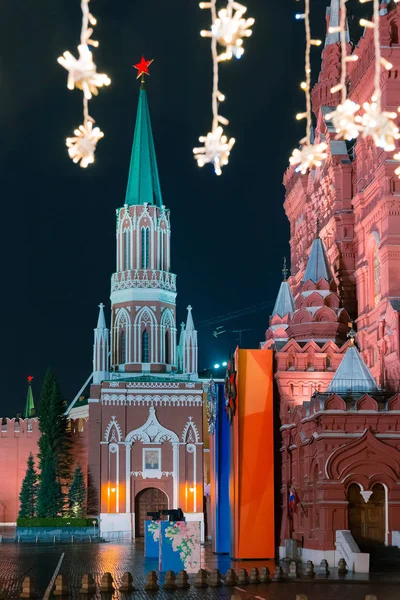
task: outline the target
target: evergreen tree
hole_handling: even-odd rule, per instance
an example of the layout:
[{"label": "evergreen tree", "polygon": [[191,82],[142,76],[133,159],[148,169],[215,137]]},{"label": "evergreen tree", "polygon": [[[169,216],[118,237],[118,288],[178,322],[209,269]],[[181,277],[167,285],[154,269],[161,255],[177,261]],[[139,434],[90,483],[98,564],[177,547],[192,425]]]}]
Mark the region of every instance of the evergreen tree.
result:
[{"label": "evergreen tree", "polygon": [[19,494],[20,504],[19,517],[26,517],[30,518],[35,516],[38,487],[38,477],[35,468],[33,455],[30,453],[28,458],[26,475],[22,483],[20,495]]},{"label": "evergreen tree", "polygon": [[57,478],[56,465],[55,460],[47,457],[44,462],[41,477],[37,500],[37,517],[56,517],[62,514],[63,506],[63,496],[60,482]]},{"label": "evergreen tree", "polygon": [[42,472],[47,458],[55,461],[56,474],[58,479],[63,482],[69,479],[70,475],[71,456],[70,451],[71,446],[70,435],[68,431],[68,419],[65,414],[66,404],[62,397],[60,387],[54,372],[49,368],[46,373],[40,395],[39,416],[39,427],[41,434],[39,441],[39,467]]},{"label": "evergreen tree", "polygon": [[86,497],[86,488],[82,469],[79,464],[74,473],[73,480],[69,490],[69,512],[70,516],[75,517],[82,517],[84,514],[84,509]]}]

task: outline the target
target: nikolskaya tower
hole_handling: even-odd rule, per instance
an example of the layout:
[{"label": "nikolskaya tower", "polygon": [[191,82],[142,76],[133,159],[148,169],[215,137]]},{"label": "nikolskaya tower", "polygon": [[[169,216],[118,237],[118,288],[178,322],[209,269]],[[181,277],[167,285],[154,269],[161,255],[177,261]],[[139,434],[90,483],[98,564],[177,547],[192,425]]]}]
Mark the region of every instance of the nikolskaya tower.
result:
[{"label": "nikolskaya tower", "polygon": [[128,535],[142,535],[145,512],[159,507],[182,508],[189,519],[203,520],[202,412],[202,386],[197,377],[197,333],[194,326],[191,306],[187,308],[186,324],[182,323],[178,332],[176,310],[176,276],[171,270],[171,234],[170,213],[163,202],[158,172],[146,90],[142,79],[127,187],[124,205],[116,211],[116,270],[111,279],[111,321],[108,329],[102,303],[94,332],[93,377],[89,402],[89,449],[88,472],[92,489],[91,508],[100,512],[103,534],[108,530],[123,531]]}]

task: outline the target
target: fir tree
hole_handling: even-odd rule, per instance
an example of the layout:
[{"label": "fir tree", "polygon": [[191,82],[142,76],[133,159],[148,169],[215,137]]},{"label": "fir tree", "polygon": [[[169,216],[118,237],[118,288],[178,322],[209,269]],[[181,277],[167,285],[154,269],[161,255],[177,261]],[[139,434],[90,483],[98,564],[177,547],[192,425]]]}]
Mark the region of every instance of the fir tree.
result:
[{"label": "fir tree", "polygon": [[20,501],[19,517],[31,518],[35,516],[38,487],[38,477],[35,468],[33,455],[30,453],[28,458],[26,475],[22,483],[21,490],[19,497]]},{"label": "fir tree", "polygon": [[37,517],[56,517],[62,514],[63,506],[63,496],[60,481],[57,479],[56,466],[55,460],[47,457],[43,465],[37,499]]},{"label": "fir tree", "polygon": [[60,387],[53,370],[47,369],[40,396],[39,417],[39,427],[41,434],[39,441],[39,466],[42,472],[46,458],[55,459],[57,477],[62,481],[70,479],[70,472],[71,459],[70,452],[71,444],[68,429],[68,419],[65,414],[66,404],[62,397]]},{"label": "fir tree", "polygon": [[75,517],[82,517],[84,514],[84,509],[86,497],[86,488],[82,469],[79,464],[74,473],[73,480],[69,490],[69,512],[70,516]]}]

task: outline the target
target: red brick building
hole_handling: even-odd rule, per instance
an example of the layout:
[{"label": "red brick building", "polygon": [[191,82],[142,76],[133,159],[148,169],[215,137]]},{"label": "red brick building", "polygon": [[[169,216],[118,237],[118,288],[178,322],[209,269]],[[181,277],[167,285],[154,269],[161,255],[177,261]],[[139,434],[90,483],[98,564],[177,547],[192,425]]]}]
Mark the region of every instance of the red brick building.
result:
[{"label": "red brick building", "polygon": [[[281,555],[287,539],[297,539],[304,559],[319,560],[326,557],[331,565],[342,555],[355,571],[368,569],[368,550],[375,545],[398,545],[400,535],[400,395],[399,309],[400,305],[400,180],[394,173],[396,165],[390,154],[376,147],[370,138],[349,142],[337,139],[331,123],[324,118],[340,101],[340,94],[331,95],[330,90],[340,79],[340,51],[339,33],[328,33],[322,56],[322,69],[312,95],[316,123],[315,138],[328,143],[328,157],[321,166],[304,177],[289,167],[284,177],[286,196],[284,207],[290,223],[291,277],[284,277],[266,335],[265,347],[276,349],[276,378],[280,399],[282,475],[282,496]],[[379,27],[381,35],[382,55],[393,64],[393,68],[381,74],[383,110],[397,111],[400,101],[400,83],[397,77],[400,66],[399,41],[400,7],[384,2],[381,6]],[[356,48],[348,44],[348,52],[358,54],[358,61],[349,63],[348,86],[350,99],[361,105],[373,95],[374,67],[373,32],[367,28]],[[339,0],[332,0],[326,19],[332,26],[339,25]],[[290,491],[298,504],[293,515],[289,509]],[[358,332],[355,346],[353,333],[348,337],[351,320]],[[354,539],[367,553],[360,553]]]}]

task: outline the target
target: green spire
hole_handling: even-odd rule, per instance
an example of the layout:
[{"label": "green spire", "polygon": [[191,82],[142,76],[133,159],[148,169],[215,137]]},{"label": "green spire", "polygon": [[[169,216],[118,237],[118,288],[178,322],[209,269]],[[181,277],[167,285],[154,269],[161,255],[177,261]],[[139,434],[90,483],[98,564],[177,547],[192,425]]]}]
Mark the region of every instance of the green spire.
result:
[{"label": "green spire", "polygon": [[25,407],[24,418],[29,418],[35,415],[35,408],[32,389],[31,384],[32,379],[28,376],[28,387],[26,403]]},{"label": "green spire", "polygon": [[142,85],[140,91],[138,109],[133,144],[127,188],[125,203],[129,205],[142,205],[146,202],[151,205],[155,205],[161,208],[163,203],[161,193],[156,158],[146,91]]}]

